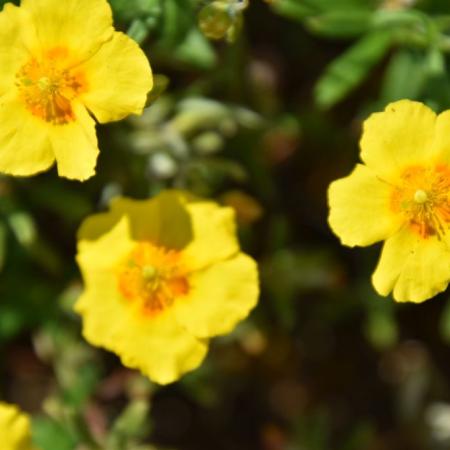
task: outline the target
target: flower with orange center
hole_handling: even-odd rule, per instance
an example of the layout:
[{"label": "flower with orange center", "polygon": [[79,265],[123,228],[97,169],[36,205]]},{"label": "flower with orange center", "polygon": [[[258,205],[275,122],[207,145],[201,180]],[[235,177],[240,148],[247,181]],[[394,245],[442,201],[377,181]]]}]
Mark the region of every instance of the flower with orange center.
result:
[{"label": "flower with orange center", "polygon": [[138,302],[144,314],[154,315],[159,313],[167,307],[171,306],[175,299],[188,293],[189,287],[187,269],[182,266],[182,254],[176,250],[168,250],[152,243],[144,241],[137,244],[118,269],[118,287],[123,297],[131,301]]},{"label": "flower with orange center", "polygon": [[231,208],[219,206],[213,202],[195,199],[183,192],[169,190],[148,201],[140,201],[117,197],[112,203],[110,212],[91,216],[80,227],[77,259],[85,282],[85,290],[74,308],[83,316],[83,334],[88,341],[117,353],[126,366],[139,369],[154,381],[164,384],[176,380],[184,373],[197,367],[206,356],[209,337],[230,332],[240,320],[244,319],[255,305],[258,297],[258,277],[255,261],[240,251],[236,236],[234,213]]},{"label": "flower with orange center", "polygon": [[332,229],[340,238],[343,244],[350,246],[365,246],[380,241],[385,240],[380,260],[372,278],[374,286],[378,293],[385,296],[392,292],[395,300],[421,302],[446,289],[450,278],[450,110],[438,115],[421,103],[405,100],[389,104],[384,112],[374,114],[365,121],[361,143],[361,157],[365,164],[358,164],[352,174],[331,184],[329,191],[329,222]]},{"label": "flower with orange center", "polygon": [[2,439],[2,449],[9,450],[33,450],[31,438],[30,422],[28,416],[21,412],[16,406],[0,402],[0,435]]},{"label": "flower with orange center", "polygon": [[106,0],[22,0],[20,8],[7,3],[0,15],[0,65],[2,69],[0,76],[0,171],[11,175],[25,176],[46,170],[56,161],[59,175],[67,178],[83,180],[92,176],[95,172],[98,149],[94,117],[101,123],[119,120],[130,114],[141,114],[152,85],[152,73],[147,59],[137,44],[125,35],[113,29],[111,8]]}]

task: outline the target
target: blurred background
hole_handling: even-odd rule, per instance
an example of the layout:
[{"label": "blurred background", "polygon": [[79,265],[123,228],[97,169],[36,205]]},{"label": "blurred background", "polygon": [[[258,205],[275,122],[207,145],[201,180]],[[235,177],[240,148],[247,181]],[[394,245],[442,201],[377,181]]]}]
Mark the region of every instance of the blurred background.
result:
[{"label": "blurred background", "polygon": [[[420,305],[394,303],[391,298],[378,298],[369,281],[381,248],[349,249],[342,247],[327,226],[327,186],[333,180],[347,175],[358,160],[358,144],[363,119],[392,101],[404,98],[421,100],[438,112],[450,108],[450,80],[447,68],[450,49],[450,1],[444,0],[225,0],[110,0],[117,27],[131,35],[147,53],[157,77],[144,115],[98,128],[101,152],[96,176],[83,184],[57,178],[55,170],[29,179],[0,177],[0,395],[3,400],[16,403],[32,415],[35,444],[43,450],[443,450],[450,449],[450,305],[448,292]],[[115,355],[90,347],[80,336],[80,321],[71,308],[83,286],[74,260],[76,228],[86,215],[105,209],[112,197],[122,194],[144,199],[170,186],[185,189],[236,208],[242,247],[259,262],[262,292],[258,308],[230,335],[214,339],[206,363],[174,384],[161,388],[122,366]]]}]

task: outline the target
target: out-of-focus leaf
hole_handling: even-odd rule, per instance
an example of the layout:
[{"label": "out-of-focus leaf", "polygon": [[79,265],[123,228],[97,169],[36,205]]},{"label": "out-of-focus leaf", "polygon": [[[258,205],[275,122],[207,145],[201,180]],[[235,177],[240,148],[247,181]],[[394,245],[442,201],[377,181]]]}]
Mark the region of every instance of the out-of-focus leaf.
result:
[{"label": "out-of-focus leaf", "polygon": [[127,31],[127,35],[139,44],[145,41],[150,31],[148,24],[144,20],[140,19],[135,19],[131,24]]},{"label": "out-of-focus leaf", "polygon": [[86,364],[76,369],[76,377],[73,377],[72,383],[64,390],[63,395],[64,400],[70,405],[76,407],[83,405],[92,393],[99,379],[99,370],[94,364]]},{"label": "out-of-focus leaf", "polygon": [[422,88],[426,80],[426,74],[424,70],[423,59],[423,55],[408,49],[399,49],[392,57],[386,70],[381,91],[381,99],[386,103],[406,98],[411,99],[417,99]]},{"label": "out-of-focus leaf", "polygon": [[131,439],[145,436],[149,434],[150,430],[150,425],[148,422],[149,403],[145,400],[136,400],[129,404],[122,414],[118,418],[113,425],[111,432],[108,438],[107,448],[111,450],[121,450],[128,447],[127,445]]},{"label": "out-of-focus leaf", "polygon": [[115,14],[119,20],[128,21],[136,18],[140,18],[152,16],[157,16],[161,13],[161,9],[160,0],[110,0],[111,5],[113,10]]},{"label": "out-of-focus leaf", "polygon": [[374,27],[397,27],[401,26],[414,27],[414,31],[420,31],[424,26],[424,15],[416,10],[406,9],[405,10],[399,9],[398,10],[392,9],[380,9],[375,12],[372,19],[372,23]]},{"label": "out-of-focus leaf", "polygon": [[190,29],[195,22],[195,18],[189,0],[164,0],[161,5],[163,6],[162,15],[163,21],[161,31],[161,36],[159,44],[164,48],[169,49],[174,48],[182,42]]},{"label": "out-of-focus leaf", "polygon": [[302,2],[295,0],[276,0],[271,4],[274,11],[279,14],[295,20],[303,21],[308,16],[315,13],[316,9]]},{"label": "out-of-focus leaf", "polygon": [[209,42],[197,27],[192,27],[178,46],[174,51],[174,56],[182,62],[187,63],[202,69],[210,69],[216,64],[216,56],[214,51]]},{"label": "out-of-focus leaf", "polygon": [[374,32],[361,39],[347,51],[336,59],[326,68],[324,73],[317,83],[315,90],[315,98],[318,105],[324,108],[329,108],[341,100],[353,89],[362,82],[369,72],[372,67],[383,57],[390,45],[391,41],[391,35],[387,32]]},{"label": "out-of-focus leaf", "polygon": [[367,32],[370,27],[373,12],[369,10],[355,10],[353,11],[333,11],[317,16],[309,18],[305,21],[305,23],[309,30],[317,34],[324,36],[336,38],[337,37],[351,37],[360,35]]},{"label": "out-of-focus leaf", "polygon": [[[365,331],[366,331],[366,335],[371,344],[378,350],[382,350],[393,346],[397,342],[398,336],[398,329],[392,309],[388,307],[377,307],[369,309],[368,314]],[[384,301],[386,302],[386,300],[380,300],[380,303]]]},{"label": "out-of-focus leaf", "polygon": [[25,320],[21,311],[19,307],[18,309],[9,308],[6,306],[2,306],[0,309],[0,341],[10,338],[18,333],[21,329],[23,325]]},{"label": "out-of-focus leaf", "polygon": [[34,221],[30,215],[24,212],[16,212],[8,217],[9,224],[15,235],[17,239],[20,244],[26,247],[31,245],[35,241],[36,237],[36,229]]},{"label": "out-of-focus leaf", "polygon": [[32,427],[33,442],[35,443],[36,447],[42,450],[73,450],[77,442],[76,438],[64,427],[55,421],[48,418],[41,417],[33,420]]},{"label": "out-of-focus leaf", "polygon": [[224,145],[224,141],[222,137],[219,133],[212,131],[208,131],[198,135],[198,136],[194,138],[192,142],[192,146],[196,152],[202,155],[210,155],[218,152],[222,149]]},{"label": "out-of-focus leaf", "polygon": [[179,103],[179,112],[172,121],[171,124],[178,132],[184,135],[189,135],[199,130],[215,126],[222,120],[226,119],[230,114],[229,109],[221,103],[213,100],[202,98],[189,98]]},{"label": "out-of-focus leaf", "polygon": [[364,10],[375,9],[378,2],[377,0],[273,0],[272,7],[276,13],[290,18],[295,20],[302,21],[309,16],[316,15],[323,13],[346,12],[352,12],[356,10]]},{"label": "out-of-focus leaf", "polygon": [[426,60],[426,69],[429,74],[433,76],[438,76],[446,73],[445,57],[441,51],[438,47],[434,45],[430,47]]}]

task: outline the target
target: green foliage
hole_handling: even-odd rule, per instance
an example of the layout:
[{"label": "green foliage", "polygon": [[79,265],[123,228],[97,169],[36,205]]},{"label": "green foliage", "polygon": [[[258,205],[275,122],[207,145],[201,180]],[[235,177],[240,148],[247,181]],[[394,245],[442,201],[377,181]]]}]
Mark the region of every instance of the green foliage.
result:
[{"label": "green foliage", "polygon": [[33,422],[33,441],[41,450],[51,450],[55,448],[62,450],[73,450],[77,444],[77,438],[70,433],[65,426],[47,418],[36,418]]},{"label": "green foliage", "polygon": [[[83,184],[57,178],[55,171],[29,178],[0,177],[0,385],[3,398],[32,412],[34,444],[41,450],[287,449],[318,450],[408,449],[437,450],[448,448],[448,416],[429,413],[437,403],[445,408],[449,395],[448,345],[450,341],[450,304],[443,295],[422,305],[398,305],[375,294],[369,281],[378,253],[345,250],[327,227],[326,189],[331,180],[347,175],[358,158],[358,142],[363,118],[390,102],[405,98],[423,101],[439,112],[450,107],[450,79],[448,69],[450,46],[450,3],[446,0],[271,0],[110,0],[117,26],[134,39],[150,58],[155,80],[143,116],[134,116],[119,123],[98,126],[101,152],[96,176]],[[205,364],[172,386],[156,387],[134,371],[125,369],[116,356],[86,344],[73,305],[84,288],[74,260],[76,231],[83,217],[104,210],[115,195],[146,198],[166,188],[185,189],[235,208],[242,248],[256,259],[260,268],[261,301],[248,320],[233,332],[214,341]]]},{"label": "green foliage", "polygon": [[315,91],[315,96],[317,104],[322,107],[327,108],[333,105],[344,98],[349,92],[363,81],[377,62],[384,56],[391,43],[391,37],[389,33],[374,32],[365,36],[339,57],[334,60],[325,70],[322,76],[317,83]]}]

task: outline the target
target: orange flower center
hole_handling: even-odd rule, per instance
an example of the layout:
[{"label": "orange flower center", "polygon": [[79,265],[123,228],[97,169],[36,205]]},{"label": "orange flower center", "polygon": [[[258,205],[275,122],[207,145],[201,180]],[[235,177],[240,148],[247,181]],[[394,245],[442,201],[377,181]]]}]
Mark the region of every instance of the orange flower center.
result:
[{"label": "orange flower center", "polygon": [[444,164],[441,164],[430,167],[420,166],[411,166],[405,169],[401,176],[399,185],[394,188],[391,198],[391,207],[394,212],[403,214],[412,230],[424,238],[436,235],[439,237],[446,232],[450,219],[450,204],[449,200],[450,190],[450,167]]},{"label": "orange flower center", "polygon": [[72,101],[81,93],[86,91],[87,85],[84,73],[78,68],[78,64],[70,56],[70,52],[64,48],[57,47],[45,52],[40,59],[32,57],[19,71],[16,75],[16,82],[23,100],[28,110],[35,116],[47,122],[57,125],[66,124],[75,120],[75,116],[72,106]]},{"label": "orange flower center", "polygon": [[149,242],[139,242],[118,270],[118,283],[119,289],[124,298],[133,302],[137,302],[139,307],[147,315],[153,315],[161,312],[171,305],[177,298],[186,294],[190,290],[186,270],[183,266],[180,252],[157,246]]}]

